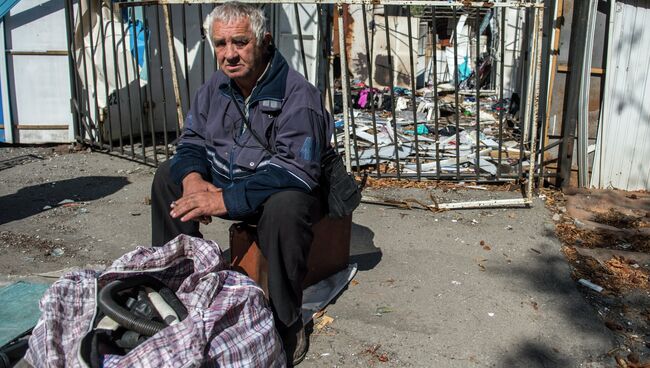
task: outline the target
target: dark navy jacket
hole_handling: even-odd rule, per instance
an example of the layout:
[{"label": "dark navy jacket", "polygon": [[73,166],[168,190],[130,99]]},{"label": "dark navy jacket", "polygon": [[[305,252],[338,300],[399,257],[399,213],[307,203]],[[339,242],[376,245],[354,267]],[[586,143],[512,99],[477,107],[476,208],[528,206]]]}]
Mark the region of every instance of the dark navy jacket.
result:
[{"label": "dark navy jacket", "polygon": [[[271,63],[264,76],[252,92],[246,105],[234,82],[219,70],[198,90],[185,123],[184,130],[171,164],[172,177],[178,185],[189,172],[197,172],[216,186],[223,189],[224,202],[230,218],[241,218],[251,214],[273,193],[284,190],[297,190],[310,193],[317,185],[320,173],[320,158],[329,144],[332,132],[332,119],[323,105],[320,92],[289,66],[279,52],[275,50]],[[271,154],[251,135],[234,103],[239,103],[243,113],[247,112],[251,127],[275,154]]]}]

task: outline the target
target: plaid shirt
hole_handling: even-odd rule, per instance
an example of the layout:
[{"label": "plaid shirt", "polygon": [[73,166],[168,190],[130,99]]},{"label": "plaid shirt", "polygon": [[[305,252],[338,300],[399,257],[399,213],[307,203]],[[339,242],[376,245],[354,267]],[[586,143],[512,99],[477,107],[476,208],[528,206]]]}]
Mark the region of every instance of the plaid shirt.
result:
[{"label": "plaid shirt", "polygon": [[29,341],[29,349],[24,359],[34,367],[88,367],[80,352],[82,338],[92,330],[97,306],[97,290],[113,280],[144,273],[163,280],[177,295],[190,312],[183,321],[160,331],[124,356],[104,355],[103,367],[189,367],[208,366],[231,367],[278,367],[286,365],[281,341],[274,327],[272,313],[260,288],[247,276],[229,270],[216,243],[198,238],[181,235],[162,247],[156,248],[140,247],[118,259],[102,273],[87,270],[68,273],[50,287],[40,301],[41,316]]}]

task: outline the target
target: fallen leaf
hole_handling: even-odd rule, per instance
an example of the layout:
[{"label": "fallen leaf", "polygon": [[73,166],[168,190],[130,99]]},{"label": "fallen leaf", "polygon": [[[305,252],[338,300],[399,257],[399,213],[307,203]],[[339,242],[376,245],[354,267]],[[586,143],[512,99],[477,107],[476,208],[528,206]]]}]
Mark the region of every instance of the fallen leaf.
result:
[{"label": "fallen leaf", "polygon": [[359,282],[355,280],[353,280],[349,283],[353,286],[355,286],[359,284]]},{"label": "fallen leaf", "polygon": [[333,323],[334,319],[333,318],[326,315],[323,315],[318,321],[316,325],[313,327],[317,330],[321,330],[332,323]]},{"label": "fallen leaf", "polygon": [[491,250],[491,247],[488,245],[484,245],[483,248],[484,250],[489,251]]}]

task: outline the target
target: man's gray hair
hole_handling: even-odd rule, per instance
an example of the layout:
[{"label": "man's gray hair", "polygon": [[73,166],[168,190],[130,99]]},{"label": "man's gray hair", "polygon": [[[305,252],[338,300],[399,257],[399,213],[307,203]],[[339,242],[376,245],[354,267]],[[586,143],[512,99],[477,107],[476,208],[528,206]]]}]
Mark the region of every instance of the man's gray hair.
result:
[{"label": "man's gray hair", "polygon": [[216,21],[222,22],[226,24],[242,18],[248,18],[250,23],[251,28],[256,37],[258,46],[262,45],[264,39],[264,35],[268,32],[266,25],[266,18],[262,9],[254,5],[234,1],[224,3],[215,7],[213,11],[207,16],[203,25],[210,40],[211,45],[213,45],[213,28]]}]

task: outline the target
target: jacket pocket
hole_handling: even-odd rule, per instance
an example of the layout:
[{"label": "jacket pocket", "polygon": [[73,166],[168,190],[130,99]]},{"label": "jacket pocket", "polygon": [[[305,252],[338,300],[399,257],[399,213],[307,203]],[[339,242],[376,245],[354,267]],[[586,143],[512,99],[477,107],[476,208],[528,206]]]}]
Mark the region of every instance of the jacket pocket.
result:
[{"label": "jacket pocket", "polygon": [[245,171],[255,171],[261,164],[265,165],[269,160],[269,156],[265,149],[260,147],[260,148],[247,147],[242,149],[235,159],[234,162],[239,168]]}]

